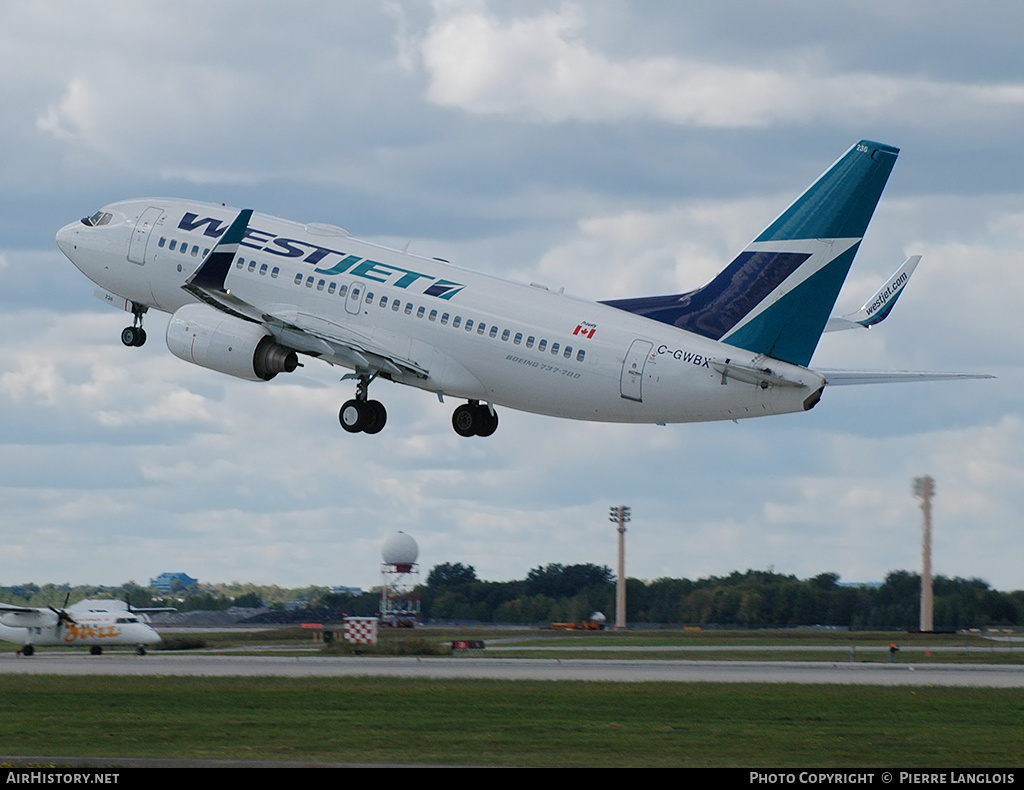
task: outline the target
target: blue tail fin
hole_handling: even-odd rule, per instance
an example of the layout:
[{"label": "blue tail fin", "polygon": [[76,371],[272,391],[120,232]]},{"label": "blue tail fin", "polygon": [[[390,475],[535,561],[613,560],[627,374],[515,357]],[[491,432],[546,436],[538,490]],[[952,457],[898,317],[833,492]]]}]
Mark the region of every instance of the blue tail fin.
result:
[{"label": "blue tail fin", "polygon": [[898,154],[898,148],[863,140],[851,148],[706,286],[691,293],[608,301],[603,303],[746,349],[805,367],[810,361]]}]

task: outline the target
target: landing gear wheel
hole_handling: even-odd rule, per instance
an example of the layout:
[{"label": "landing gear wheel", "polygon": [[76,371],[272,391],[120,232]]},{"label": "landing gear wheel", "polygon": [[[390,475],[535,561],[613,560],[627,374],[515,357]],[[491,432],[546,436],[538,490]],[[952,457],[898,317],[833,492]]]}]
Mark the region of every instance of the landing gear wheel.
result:
[{"label": "landing gear wheel", "polygon": [[97,656],[102,654],[102,646],[95,645],[90,648],[90,654]]},{"label": "landing gear wheel", "polygon": [[370,434],[375,434],[381,431],[385,426],[387,419],[387,413],[385,407],[378,401],[373,400],[367,401],[362,404],[367,414],[368,418],[363,428],[363,432]]},{"label": "landing gear wheel", "polygon": [[146,651],[144,647],[143,646],[139,646],[136,651],[136,655],[140,656],[144,656],[146,655]]},{"label": "landing gear wheel", "polygon": [[469,437],[477,435],[480,421],[478,407],[470,404],[463,404],[455,409],[452,419],[452,425],[457,434],[464,437]]},{"label": "landing gear wheel", "polygon": [[479,406],[481,423],[477,433],[478,436],[485,437],[492,435],[498,427],[498,417],[496,412],[492,412],[485,405]]},{"label": "landing gear wheel", "polygon": [[31,644],[27,644],[22,647],[20,652],[24,656],[29,657],[34,654],[34,646]]},{"label": "landing gear wheel", "polygon": [[146,340],[146,332],[140,327],[132,326],[134,327],[126,327],[121,334],[121,340],[124,345],[130,347],[138,347],[143,345]]},{"label": "landing gear wheel", "polygon": [[344,403],[339,413],[339,420],[341,425],[347,432],[356,433],[363,431],[367,420],[367,411],[364,405],[364,402],[353,399]]}]

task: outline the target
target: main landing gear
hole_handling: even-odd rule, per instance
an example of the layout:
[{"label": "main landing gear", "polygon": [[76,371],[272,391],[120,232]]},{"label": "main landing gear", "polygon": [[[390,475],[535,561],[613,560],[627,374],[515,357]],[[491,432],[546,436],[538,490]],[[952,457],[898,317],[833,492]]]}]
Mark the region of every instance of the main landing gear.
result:
[{"label": "main landing gear", "polygon": [[453,428],[462,437],[478,436],[486,437],[493,434],[498,426],[498,417],[496,412],[490,407],[474,400],[455,408],[452,419]]},{"label": "main landing gear", "polygon": [[354,433],[362,432],[370,434],[375,434],[382,430],[386,423],[387,415],[385,408],[379,401],[368,400],[368,386],[375,376],[363,374],[356,376],[358,380],[355,398],[344,403],[339,412],[339,420],[341,425],[347,432]]},{"label": "main landing gear", "polygon": [[149,309],[144,305],[139,305],[133,302],[131,307],[133,315],[133,325],[124,329],[121,334],[121,340],[124,345],[130,347],[141,347],[146,341],[146,333],[142,326],[144,313]]},{"label": "main landing gear", "polygon": [[[384,428],[387,420],[387,411],[381,402],[368,399],[368,387],[377,374],[349,374],[342,379],[353,378],[357,380],[355,397],[343,404],[339,412],[339,421],[343,429],[350,433],[359,433],[376,434]],[[467,437],[476,436],[487,437],[494,433],[498,425],[498,416],[491,406],[483,404],[476,400],[470,401],[455,408],[452,419],[453,428],[460,436]]]}]

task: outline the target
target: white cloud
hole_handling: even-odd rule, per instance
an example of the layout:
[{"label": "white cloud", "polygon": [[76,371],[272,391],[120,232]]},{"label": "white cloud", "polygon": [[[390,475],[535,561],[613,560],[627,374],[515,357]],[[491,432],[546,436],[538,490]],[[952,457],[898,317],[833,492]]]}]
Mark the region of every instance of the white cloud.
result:
[{"label": "white cloud", "polygon": [[496,114],[550,124],[569,120],[610,122],[644,118],[676,124],[720,128],[762,127],[773,123],[857,117],[881,119],[897,109],[912,117],[918,109],[940,110],[947,121],[968,110],[1024,109],[1024,84],[960,84],[913,77],[868,73],[831,73],[827,62],[800,53],[771,66],[728,65],[678,54],[616,59],[595,49],[586,39],[587,12],[582,5],[562,4],[558,10],[504,20],[491,13],[485,3],[435,2],[436,16],[419,43],[423,63],[430,80],[427,95],[432,102],[479,114]]}]

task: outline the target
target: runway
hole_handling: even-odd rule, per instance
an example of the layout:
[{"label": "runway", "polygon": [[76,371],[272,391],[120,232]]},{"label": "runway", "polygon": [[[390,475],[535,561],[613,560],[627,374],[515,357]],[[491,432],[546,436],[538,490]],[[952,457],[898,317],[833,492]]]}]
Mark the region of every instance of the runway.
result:
[{"label": "runway", "polygon": [[376,657],[273,656],[181,654],[140,656],[112,654],[97,657],[81,654],[39,652],[29,659],[11,654],[0,655],[0,675],[68,675],[254,677],[349,677],[356,676],[568,681],[764,683],[1024,688],[1024,668],[1012,665],[873,663],[780,661],[776,662],[675,660],[528,659]]}]

